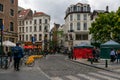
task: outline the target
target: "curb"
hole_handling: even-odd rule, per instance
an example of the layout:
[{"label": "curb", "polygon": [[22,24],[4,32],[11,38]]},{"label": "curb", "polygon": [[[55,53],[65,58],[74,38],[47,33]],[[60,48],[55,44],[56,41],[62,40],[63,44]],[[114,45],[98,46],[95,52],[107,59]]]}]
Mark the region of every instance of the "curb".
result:
[{"label": "curb", "polygon": [[113,71],[108,69],[99,67],[97,66],[92,65],[81,62],[75,61],[76,60],[67,59],[73,62],[81,64],[92,67],[103,70],[116,73],[119,74],[120,74],[120,72]]}]

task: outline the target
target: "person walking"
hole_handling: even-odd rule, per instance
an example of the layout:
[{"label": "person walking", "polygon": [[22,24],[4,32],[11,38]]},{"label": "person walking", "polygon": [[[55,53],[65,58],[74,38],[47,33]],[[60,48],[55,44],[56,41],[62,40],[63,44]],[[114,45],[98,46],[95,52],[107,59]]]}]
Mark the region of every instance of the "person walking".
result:
[{"label": "person walking", "polygon": [[110,53],[111,61],[112,62],[114,62],[116,58],[116,55],[114,49],[112,48]]},{"label": "person walking", "polygon": [[93,59],[94,62],[98,61],[96,59],[96,47],[94,47],[92,51]]},{"label": "person walking", "polygon": [[14,70],[19,71],[20,69],[19,70],[19,65],[20,61],[23,56],[23,50],[20,46],[19,47],[20,43],[16,43],[16,46],[12,48],[12,50],[14,61]]},{"label": "person walking", "polygon": [[120,62],[120,50],[119,48],[116,52],[117,58],[117,63]]}]

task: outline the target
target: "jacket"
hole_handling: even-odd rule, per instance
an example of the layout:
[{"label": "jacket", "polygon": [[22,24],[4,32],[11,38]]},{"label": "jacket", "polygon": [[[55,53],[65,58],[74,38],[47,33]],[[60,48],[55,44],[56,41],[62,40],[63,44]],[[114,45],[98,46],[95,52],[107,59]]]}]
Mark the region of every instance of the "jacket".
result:
[{"label": "jacket", "polygon": [[[22,58],[24,56],[23,52],[24,53],[23,49],[21,48],[22,47],[16,46],[12,48],[13,57],[16,58]],[[16,56],[14,53],[16,50],[17,49],[18,51]]]}]

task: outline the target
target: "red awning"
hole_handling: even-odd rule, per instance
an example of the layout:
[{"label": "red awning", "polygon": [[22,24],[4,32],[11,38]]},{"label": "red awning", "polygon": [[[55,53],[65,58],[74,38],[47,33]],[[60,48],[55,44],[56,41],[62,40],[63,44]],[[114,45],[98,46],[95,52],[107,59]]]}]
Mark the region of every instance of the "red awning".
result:
[{"label": "red awning", "polygon": [[25,46],[22,48],[27,49],[33,49],[34,47],[30,45],[29,46]]}]

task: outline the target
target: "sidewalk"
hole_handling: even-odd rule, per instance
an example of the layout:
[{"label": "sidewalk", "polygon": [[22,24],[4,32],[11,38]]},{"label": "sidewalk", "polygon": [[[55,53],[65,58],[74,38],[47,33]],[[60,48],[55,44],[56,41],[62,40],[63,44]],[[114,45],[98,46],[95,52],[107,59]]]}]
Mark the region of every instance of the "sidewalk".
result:
[{"label": "sidewalk", "polygon": [[[82,64],[94,67],[101,69],[115,72],[119,73],[120,73],[120,62],[117,63],[117,61],[113,62],[110,62],[110,59],[107,59],[107,64],[108,64],[106,68],[106,59],[100,59],[99,62],[93,62],[93,63],[92,65],[90,60],[89,62],[87,59],[77,59],[72,61],[78,62]],[[119,72],[118,71],[119,69]]]}]

